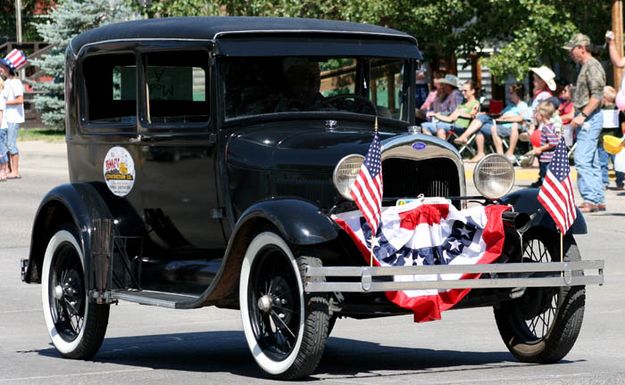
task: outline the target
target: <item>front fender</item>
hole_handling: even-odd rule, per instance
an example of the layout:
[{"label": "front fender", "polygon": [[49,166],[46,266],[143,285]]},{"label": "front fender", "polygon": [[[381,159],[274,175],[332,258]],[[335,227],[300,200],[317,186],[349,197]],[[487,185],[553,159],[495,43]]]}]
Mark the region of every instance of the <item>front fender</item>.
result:
[{"label": "front fender", "polygon": [[205,292],[197,304],[190,305],[190,307],[213,305],[230,308],[238,308],[238,299],[237,294],[241,264],[248,245],[255,235],[269,224],[289,243],[298,246],[311,246],[334,240],[339,236],[339,228],[330,217],[321,212],[319,208],[310,202],[297,199],[290,198],[288,199],[273,199],[256,203],[243,212],[237,222],[228,244],[223,265],[213,283]]},{"label": "front fender", "polygon": [[[557,231],[554,221],[549,214],[537,200],[539,189],[535,188],[527,188],[518,190],[501,198],[501,202],[505,204],[509,204],[513,206],[515,211],[528,214],[532,216],[531,223],[531,227],[544,227],[553,231]],[[567,232],[567,234],[587,234],[587,226],[582,213],[576,207],[576,218],[574,222]]]},{"label": "front fender", "polygon": [[[68,183],[56,187],[49,191],[43,199],[36,213],[31,236],[31,244],[28,263],[23,280],[28,283],[35,282],[39,283],[41,279],[40,273],[44,254],[49,240],[55,231],[61,226],[65,224],[73,225],[77,231],[78,240],[86,257],[90,255],[93,226],[93,219],[99,219],[112,218],[110,211],[101,196],[92,185],[84,183]],[[88,257],[86,259],[85,271],[89,271]]]},{"label": "front fender", "polygon": [[234,235],[250,221],[259,219],[263,219],[270,222],[281,234],[289,243],[296,245],[312,245],[321,243],[332,240],[338,237],[339,232],[339,228],[331,218],[325,214],[321,212],[317,206],[307,201],[296,199],[275,199],[260,202],[255,204],[244,211],[239,219],[235,228]]}]

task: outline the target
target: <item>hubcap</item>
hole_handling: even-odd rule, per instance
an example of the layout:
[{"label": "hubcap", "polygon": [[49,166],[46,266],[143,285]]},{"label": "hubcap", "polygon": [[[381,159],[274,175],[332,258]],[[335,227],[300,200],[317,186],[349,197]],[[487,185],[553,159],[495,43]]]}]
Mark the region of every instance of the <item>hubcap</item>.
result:
[{"label": "hubcap", "polygon": [[56,285],[54,288],[54,292],[53,294],[55,299],[57,300],[61,300],[63,297],[63,288],[60,286],[62,285]]},{"label": "hubcap", "polygon": [[272,301],[271,297],[267,294],[268,295],[263,295],[258,301],[258,309],[265,313],[269,313],[271,311],[272,307]]}]

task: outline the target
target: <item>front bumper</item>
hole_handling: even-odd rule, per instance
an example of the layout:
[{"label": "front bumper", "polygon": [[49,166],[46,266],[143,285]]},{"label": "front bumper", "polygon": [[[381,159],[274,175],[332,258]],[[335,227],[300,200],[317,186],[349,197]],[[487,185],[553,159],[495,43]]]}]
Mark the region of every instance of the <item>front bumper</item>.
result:
[{"label": "front bumper", "polygon": [[[604,281],[603,271],[605,262],[601,260],[587,261],[539,263],[517,263],[495,264],[463,265],[413,266],[403,267],[368,267],[364,266],[354,267],[341,266],[337,267],[307,267],[304,276],[304,291],[309,292],[377,292],[404,290],[497,288],[554,287],[593,285],[602,285]],[[440,280],[438,274],[483,274],[480,279],[460,279]]]}]

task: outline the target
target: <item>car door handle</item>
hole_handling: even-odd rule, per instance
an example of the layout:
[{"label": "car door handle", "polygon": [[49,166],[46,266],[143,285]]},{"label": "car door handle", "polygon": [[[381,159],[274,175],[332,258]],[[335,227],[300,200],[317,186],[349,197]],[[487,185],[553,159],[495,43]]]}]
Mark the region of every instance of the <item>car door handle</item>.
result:
[{"label": "car door handle", "polygon": [[130,143],[143,143],[150,142],[154,141],[154,137],[147,135],[139,134],[135,137],[131,137],[129,140]]}]

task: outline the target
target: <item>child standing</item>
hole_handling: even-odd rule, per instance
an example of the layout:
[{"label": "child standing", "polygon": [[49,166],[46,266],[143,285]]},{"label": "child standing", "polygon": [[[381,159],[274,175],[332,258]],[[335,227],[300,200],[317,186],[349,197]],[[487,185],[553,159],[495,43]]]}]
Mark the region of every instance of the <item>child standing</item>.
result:
[{"label": "child standing", "polygon": [[4,82],[0,76],[0,182],[6,181],[8,172],[8,163],[7,148],[5,144],[6,140],[7,132],[7,128],[6,117],[4,113],[6,109],[6,102],[2,92],[4,88]]},{"label": "child standing", "polygon": [[534,148],[533,153],[537,156],[539,156],[539,179],[535,182],[531,184],[531,187],[540,187],[542,184],[547,171],[548,166],[555,152],[555,148],[558,144],[560,139],[554,123],[553,124],[552,118],[556,109],[554,105],[548,101],[542,101],[537,107],[534,114],[541,133],[540,140],[540,146]]},{"label": "child standing", "polygon": [[[603,90],[602,104],[603,124],[603,129],[598,148],[599,159],[601,164],[601,171],[602,181],[606,190],[609,186],[609,162],[611,158],[613,162],[614,156],[607,153],[604,149],[602,144],[603,140],[603,135],[614,135],[616,131],[620,131],[619,118],[618,116],[619,112],[616,108],[615,101],[617,93],[613,87],[609,86],[605,86]],[[616,182],[617,186],[623,186],[624,176],[622,172],[616,172]],[[620,136],[617,132],[616,136]]]}]

